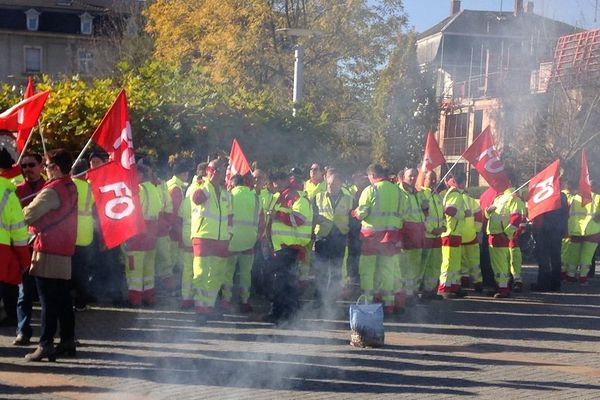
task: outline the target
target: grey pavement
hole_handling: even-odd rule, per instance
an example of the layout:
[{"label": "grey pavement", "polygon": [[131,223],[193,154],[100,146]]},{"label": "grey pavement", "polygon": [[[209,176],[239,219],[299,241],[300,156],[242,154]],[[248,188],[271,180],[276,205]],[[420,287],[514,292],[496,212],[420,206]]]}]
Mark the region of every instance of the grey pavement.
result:
[{"label": "grey pavement", "polygon": [[[154,309],[137,309],[98,307],[76,314],[78,338],[81,342],[77,358],[64,358],[55,362],[24,363],[22,356],[35,347],[23,348],[10,346],[14,337],[11,329],[0,328],[0,399],[285,399],[442,398],[471,397],[495,399],[600,399],[600,280],[596,279],[589,286],[567,285],[563,293],[521,293],[503,301],[480,295],[458,300],[440,301],[417,305],[395,321],[386,322],[386,345],[380,349],[362,349],[349,346],[350,334],[347,321],[347,305],[340,304],[324,313],[305,311],[294,323],[279,327],[259,322],[260,312],[247,316],[228,315],[212,319],[205,325],[198,324],[192,312],[178,311],[172,299]],[[39,309],[35,310],[34,332],[38,330]],[[526,268],[526,275],[531,282],[535,269]]]}]

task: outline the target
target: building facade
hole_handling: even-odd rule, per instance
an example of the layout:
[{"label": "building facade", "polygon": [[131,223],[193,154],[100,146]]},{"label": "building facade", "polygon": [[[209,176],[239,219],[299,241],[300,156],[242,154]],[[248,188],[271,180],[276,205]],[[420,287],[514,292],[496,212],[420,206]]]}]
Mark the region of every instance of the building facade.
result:
[{"label": "building facade", "polygon": [[115,63],[114,47],[120,36],[127,33],[134,34],[131,15],[136,6],[136,1],[96,0],[30,0],[14,1],[0,0],[0,82],[21,81],[28,76],[39,74],[54,76],[79,74],[83,76],[94,76],[108,74]]}]

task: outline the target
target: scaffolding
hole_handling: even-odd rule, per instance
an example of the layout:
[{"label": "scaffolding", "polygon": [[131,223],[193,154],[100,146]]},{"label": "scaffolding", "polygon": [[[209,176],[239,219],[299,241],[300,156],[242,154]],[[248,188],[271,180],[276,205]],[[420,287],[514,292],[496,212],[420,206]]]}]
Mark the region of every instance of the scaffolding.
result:
[{"label": "scaffolding", "polygon": [[559,83],[569,85],[580,84],[591,78],[595,78],[599,75],[600,69],[600,29],[596,29],[577,33],[560,37],[555,50],[554,65],[551,77],[551,83]]}]

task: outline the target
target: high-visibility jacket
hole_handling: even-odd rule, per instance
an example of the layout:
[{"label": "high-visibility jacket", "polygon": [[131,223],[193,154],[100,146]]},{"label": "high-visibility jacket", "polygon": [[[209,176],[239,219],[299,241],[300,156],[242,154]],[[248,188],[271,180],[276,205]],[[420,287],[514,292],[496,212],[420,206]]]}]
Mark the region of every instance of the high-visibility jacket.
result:
[{"label": "high-visibility jacket", "polygon": [[576,236],[590,236],[600,233],[600,224],[594,220],[594,217],[600,215],[600,195],[592,192],[592,201],[584,206],[582,206],[582,199],[580,195],[576,195],[572,197],[569,213],[569,235]]},{"label": "high-visibility jacket", "polygon": [[85,180],[78,178],[73,178],[73,183],[77,186],[78,200],[78,210],[77,231],[76,246],[87,246],[91,244],[93,239],[94,222],[92,213],[92,209],[94,204],[94,198],[92,194],[90,184]]},{"label": "high-visibility jacket", "polygon": [[186,183],[177,176],[176,175],[169,179],[166,183],[170,201],[171,201],[172,212],[167,214],[169,215],[171,224],[170,235],[172,241],[181,242],[182,238],[180,237],[182,221],[179,215],[179,209],[184,199]]},{"label": "high-visibility jacket", "polygon": [[441,234],[435,235],[431,232],[435,229],[444,228],[446,227],[446,219],[444,214],[441,196],[430,189],[432,188],[423,188],[418,194],[421,204],[424,200],[428,202],[428,207],[427,214],[425,218],[425,232],[427,238],[431,238],[440,237]]},{"label": "high-visibility jacket", "polygon": [[309,201],[306,196],[297,192],[287,190],[280,194],[278,200],[274,207],[275,214],[272,218],[271,227],[271,237],[274,251],[278,251],[285,246],[298,246],[303,247],[310,243],[312,235],[312,226],[313,212]]},{"label": "high-visibility jacket", "polygon": [[230,193],[222,187],[218,196],[214,184],[208,180],[196,190],[201,190],[207,200],[199,205],[192,202],[192,216],[191,237],[194,238],[218,240],[229,240],[230,236],[228,225],[228,217],[231,213],[231,202]]},{"label": "high-visibility jacket", "polygon": [[322,237],[328,236],[335,225],[342,234],[347,234],[349,231],[349,220],[353,205],[354,200],[352,196],[342,191],[340,191],[337,203],[332,203],[331,197],[329,192],[320,192],[316,194],[315,199],[316,211],[321,218],[318,218],[314,230],[315,235]]},{"label": "high-visibility jacket", "polygon": [[232,236],[229,245],[229,250],[233,252],[239,252],[251,249],[256,244],[258,233],[259,219],[261,207],[259,198],[253,190],[246,186],[236,186],[231,191],[231,207],[233,216],[232,221],[231,232]]},{"label": "high-visibility jacket", "polygon": [[446,222],[446,231],[442,233],[441,237],[454,236],[462,236],[465,222],[465,206],[462,192],[456,188],[450,187],[445,193],[442,201]]},{"label": "high-visibility jacket", "polygon": [[158,187],[149,181],[146,181],[139,184],[139,194],[140,202],[143,212],[146,228],[144,232],[128,240],[127,245],[127,250],[132,251],[149,251],[155,248],[158,235],[158,218],[163,205],[161,196]]},{"label": "high-visibility jacket", "polygon": [[365,237],[379,237],[383,239],[386,233],[395,233],[402,227],[400,193],[400,188],[396,185],[386,180],[381,180],[370,185],[362,191],[355,214],[357,218],[361,219],[361,235]]},{"label": "high-visibility jacket", "polygon": [[522,208],[519,203],[523,201],[513,195],[514,188],[508,188],[500,195],[495,199],[492,205],[496,209],[490,213],[486,210],[486,216],[488,220],[487,229],[488,235],[496,235],[505,234],[509,240],[513,237],[524,217],[522,213]]},{"label": "high-visibility jacket", "polygon": [[425,235],[425,218],[417,192],[413,189],[405,187],[403,183],[399,183],[401,201],[401,210],[403,222],[402,235],[403,247],[406,249],[422,248]]},{"label": "high-visibility jacket", "polygon": [[324,180],[320,182],[316,183],[309,179],[304,184],[304,192],[305,192],[308,199],[311,200],[315,197],[317,193],[324,192],[327,190],[327,185],[325,181]]},{"label": "high-visibility jacket", "polygon": [[470,196],[466,193],[463,193],[463,198],[465,209],[465,211],[470,211],[471,215],[465,218],[465,220],[462,235],[462,243],[465,244],[473,242],[476,238],[478,233],[481,232],[482,224],[481,219],[477,217],[481,212],[478,200]]},{"label": "high-visibility jacket", "polygon": [[192,205],[191,196],[187,195],[183,200],[179,208],[178,215],[181,219],[182,222],[181,227],[181,240],[180,246],[186,249],[191,250],[192,245],[191,238],[191,226],[192,212],[191,214]]},{"label": "high-visibility jacket", "polygon": [[162,181],[158,181],[155,185],[158,191],[160,198],[161,204],[161,208],[158,219],[158,236],[161,237],[168,235],[171,228],[171,222],[173,210],[171,199],[167,186],[166,182]]},{"label": "high-visibility jacket", "polygon": [[261,209],[265,212],[266,212],[270,211],[273,207],[275,203],[276,199],[274,198],[274,194],[270,192],[267,188],[262,188],[258,194],[258,195],[260,201]]},{"label": "high-visibility jacket", "polygon": [[21,273],[23,268],[29,265],[30,257],[29,250],[27,244],[28,238],[27,227],[24,221],[23,212],[18,199],[14,192],[14,185],[7,179],[0,177],[0,256],[3,266],[0,270],[0,282],[4,282],[12,284],[19,284],[21,281]]}]

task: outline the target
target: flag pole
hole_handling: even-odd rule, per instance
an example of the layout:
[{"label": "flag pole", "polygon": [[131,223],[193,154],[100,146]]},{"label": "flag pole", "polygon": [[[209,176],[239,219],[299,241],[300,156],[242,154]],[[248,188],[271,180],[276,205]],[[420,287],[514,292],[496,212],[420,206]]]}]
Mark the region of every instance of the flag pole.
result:
[{"label": "flag pole", "polygon": [[72,166],[73,167],[80,161],[83,156],[85,152],[92,142],[92,135],[78,156],[74,162]]},{"label": "flag pole", "polygon": [[527,185],[530,183],[531,179],[530,179],[527,181],[512,192],[511,195],[512,195],[518,192],[522,189]]},{"label": "flag pole", "polygon": [[24,155],[33,135],[30,133],[24,146],[19,156],[16,164],[19,165]]},{"label": "flag pole", "polygon": [[42,130],[41,124],[38,119],[38,128],[40,136],[44,154],[45,157],[47,157],[47,150],[44,137]]}]

